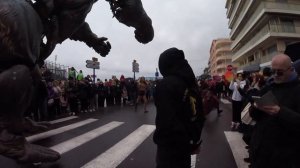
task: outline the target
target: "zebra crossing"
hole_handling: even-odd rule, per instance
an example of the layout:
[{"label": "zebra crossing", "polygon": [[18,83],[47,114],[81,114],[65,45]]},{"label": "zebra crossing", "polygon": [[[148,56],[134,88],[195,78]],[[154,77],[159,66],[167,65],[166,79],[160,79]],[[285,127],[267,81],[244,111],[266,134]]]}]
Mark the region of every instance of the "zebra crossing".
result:
[{"label": "zebra crossing", "polygon": [[109,168],[115,168],[137,147],[154,131],[155,127],[156,126],[150,125],[142,125],[142,126],[122,140],[116,144],[108,150],[82,167],[83,168],[94,168],[98,167]]},{"label": "zebra crossing", "polygon": [[[63,157],[57,162],[65,162],[64,156],[68,155],[73,154],[72,152],[85,145],[97,138],[101,138],[106,133],[114,131],[118,128],[123,126],[128,123],[117,121],[112,121],[104,124],[99,125],[100,121],[94,118],[81,119],[75,116],[71,116],[50,122],[54,125],[59,124],[63,125],[64,122],[68,122],[68,124],[48,131],[26,137],[29,142],[33,143],[44,141],[52,141],[57,136],[64,135],[68,136],[68,132],[85,127],[91,126],[96,127],[90,130],[79,135],[76,135],[68,139],[49,146],[44,145],[60,153]],[[72,166],[77,165],[76,167],[87,168],[113,168],[117,167],[131,154],[138,148],[143,145],[142,143],[149,138],[152,140],[151,134],[155,131],[155,125],[143,124],[129,131],[129,134],[122,139],[112,145],[107,149],[105,149],[98,154],[90,157],[88,161],[86,159],[85,163],[80,162],[72,164]],[[38,167],[52,167],[54,163],[44,163]],[[196,156],[195,154],[192,158],[192,163],[191,167],[195,168]],[[5,167],[9,168],[11,167],[2,162],[0,157],[0,167]],[[71,167],[70,164],[62,164],[61,168]],[[76,162],[77,160],[75,157],[71,162]],[[155,153],[152,157],[155,162]],[[77,121],[72,122],[75,118]],[[99,122],[98,124],[95,123]]]},{"label": "zebra crossing", "polygon": [[244,161],[244,157],[245,158],[249,157],[249,155],[245,147],[246,147],[246,145],[244,141],[242,139],[242,134],[238,132],[226,131],[224,133],[228,143],[230,147],[235,160],[238,168],[248,168],[249,166],[249,164]]}]

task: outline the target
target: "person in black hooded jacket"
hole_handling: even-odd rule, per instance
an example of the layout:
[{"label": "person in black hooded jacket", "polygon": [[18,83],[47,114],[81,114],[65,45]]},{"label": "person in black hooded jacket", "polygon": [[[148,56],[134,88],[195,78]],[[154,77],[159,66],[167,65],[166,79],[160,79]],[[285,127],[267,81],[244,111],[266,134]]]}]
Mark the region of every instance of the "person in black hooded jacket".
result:
[{"label": "person in black hooded jacket", "polygon": [[164,79],[158,82],[155,92],[155,105],[157,110],[156,119],[156,129],[154,133],[153,139],[157,146],[157,151],[156,158],[157,168],[190,168],[191,164],[191,152],[189,146],[189,139],[187,131],[184,125],[185,116],[183,108],[183,101],[182,101],[185,89],[189,87],[196,87],[196,80],[192,69],[185,58],[183,51],[176,48],[169,48],[160,55],[159,62],[159,69]]}]

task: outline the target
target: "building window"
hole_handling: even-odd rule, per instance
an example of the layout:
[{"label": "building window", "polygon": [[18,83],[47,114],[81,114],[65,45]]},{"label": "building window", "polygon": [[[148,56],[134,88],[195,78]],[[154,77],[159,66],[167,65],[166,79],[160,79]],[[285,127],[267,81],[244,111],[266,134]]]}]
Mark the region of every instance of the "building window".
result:
[{"label": "building window", "polygon": [[276,45],[274,45],[270,47],[267,49],[267,52],[269,56],[273,56],[277,54],[277,49]]},{"label": "building window", "polygon": [[248,57],[248,62],[250,62],[254,61],[254,56],[252,55]]},{"label": "building window", "polygon": [[289,19],[281,19],[282,27],[283,32],[290,32],[295,33],[295,28],[293,20]]},{"label": "building window", "polygon": [[287,3],[287,0],[276,0],[276,2],[285,3]]}]

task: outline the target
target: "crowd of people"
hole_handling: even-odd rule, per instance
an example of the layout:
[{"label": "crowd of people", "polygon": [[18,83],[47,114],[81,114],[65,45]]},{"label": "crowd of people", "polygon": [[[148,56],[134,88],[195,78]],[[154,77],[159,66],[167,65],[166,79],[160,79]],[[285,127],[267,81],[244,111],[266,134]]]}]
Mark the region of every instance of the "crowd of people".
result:
[{"label": "crowd of people", "polygon": [[[200,80],[196,83],[196,79],[180,50],[170,48],[171,56],[166,56],[162,55],[160,69],[163,74],[168,80],[164,79],[160,81],[147,81],[142,77],[136,81],[131,78],[125,78],[123,75],[118,79],[114,76],[110,79],[102,81],[98,79],[94,83],[90,75],[84,76],[81,70],[78,74],[72,67],[67,80],[58,80],[52,79],[51,74],[46,68],[42,68],[43,80],[36,85],[37,89],[31,109],[31,113],[24,115],[32,117],[35,121],[47,121],[52,120],[61,115],[76,115],[96,111],[101,107],[121,105],[133,105],[137,110],[137,105],[142,101],[144,104],[144,113],[148,112],[147,107],[147,103],[154,94],[156,84],[163,88],[158,89],[162,93],[155,93],[161,96],[156,97],[155,104],[157,108],[156,125],[156,130],[154,134],[154,142],[158,145],[157,158],[157,163],[158,167],[165,167],[166,165],[181,164],[186,166],[191,164],[188,156],[190,151],[185,149],[189,146],[177,131],[181,131],[184,136],[184,129],[180,130],[172,130],[175,129],[180,129],[179,124],[173,128],[166,124],[172,124],[176,119],[175,115],[179,115],[177,125],[181,122],[180,115],[181,111],[179,107],[182,101],[178,95],[174,96],[179,90],[183,90],[187,80],[192,80],[189,84],[197,83],[197,87],[201,92],[202,100],[203,114],[207,115],[215,108],[219,116],[223,111],[220,107],[220,99],[224,98],[231,101],[232,107],[232,115],[231,130],[243,133],[243,139],[248,146],[249,154],[249,158],[245,158],[245,161],[251,163],[250,167],[255,168],[269,167],[280,168],[286,167],[291,168],[300,166],[299,159],[300,121],[299,90],[300,86],[297,71],[300,67],[295,67],[287,55],[281,54],[274,56],[271,67],[266,67],[260,72],[247,72],[235,74],[233,80],[229,82],[225,77],[215,78]],[[253,97],[260,97],[271,91],[278,103],[264,105],[258,104]],[[163,68],[171,66],[162,60],[173,57],[172,52],[177,53],[182,70],[178,71],[172,67],[170,70]],[[251,122],[245,123],[242,119],[242,113],[246,110],[251,118]],[[171,144],[183,143],[182,146],[178,146],[178,151],[174,151],[174,146]],[[182,74],[185,71],[190,73],[191,77],[187,76],[189,73]],[[175,73],[177,75],[176,80],[172,78]],[[182,81],[182,85],[174,86]],[[174,141],[174,137],[177,137],[178,142]],[[173,66],[177,67],[176,60]],[[168,146],[164,143],[172,143]],[[182,162],[177,162],[182,158]],[[172,159],[171,155],[176,157]]]},{"label": "crowd of people", "polygon": [[[300,147],[299,143],[300,139],[300,85],[299,80],[300,72],[300,60],[293,63],[288,55],[280,54],[274,56],[271,62],[271,67],[266,67],[260,72],[245,72],[234,74],[233,80],[229,81],[224,80],[224,77],[217,79],[208,79],[198,81],[199,86],[202,93],[203,112],[206,116],[213,108],[217,109],[219,115],[222,111],[219,107],[219,101],[221,97],[226,98],[232,102],[232,115],[231,130],[241,132],[247,148],[249,152],[249,158],[244,158],[245,161],[250,163],[249,168],[296,168],[300,167],[299,153]],[[189,65],[185,59],[183,51],[175,48],[171,48],[161,53],[159,61],[159,67],[164,79],[157,86],[158,90],[156,92],[157,96],[155,103],[157,109],[156,122],[156,130],[154,134],[154,141],[157,145],[157,168],[189,168],[191,162],[190,155],[198,152],[190,150],[191,132],[191,127],[186,126],[191,122],[185,114],[184,104],[181,98],[185,88],[191,86],[195,77]],[[247,120],[243,117],[247,116]]]},{"label": "crowd of people", "polygon": [[[271,67],[264,68],[262,72],[244,73],[238,73],[235,78],[231,82],[229,88],[233,91],[232,96],[232,119],[231,130],[243,132],[243,139],[248,146],[249,158],[244,158],[245,161],[250,163],[249,167],[254,168],[263,168],[267,167],[278,168],[293,168],[300,167],[299,155],[300,125],[300,114],[299,95],[300,91],[299,76],[299,65],[293,64],[289,56],[281,54],[274,56],[271,63]],[[248,119],[242,120],[248,113]]]},{"label": "crowd of people", "polygon": [[94,82],[90,75],[85,76],[81,70],[77,73],[73,67],[69,70],[68,79],[62,80],[54,79],[52,74],[46,67],[42,67],[42,75],[44,80],[37,85],[37,93],[35,93],[35,102],[29,111],[25,116],[33,118],[36,121],[46,121],[53,120],[59,117],[67,115],[78,115],[82,113],[94,112],[101,108],[109,106],[131,105],[137,107],[141,100],[144,104],[144,111],[147,112],[146,106],[148,100],[150,100],[153,95],[154,81],[146,81],[144,77],[142,77],[137,80],[130,78],[126,78],[122,74],[118,80],[116,76],[114,76],[110,79],[106,79],[102,80],[98,79]]}]

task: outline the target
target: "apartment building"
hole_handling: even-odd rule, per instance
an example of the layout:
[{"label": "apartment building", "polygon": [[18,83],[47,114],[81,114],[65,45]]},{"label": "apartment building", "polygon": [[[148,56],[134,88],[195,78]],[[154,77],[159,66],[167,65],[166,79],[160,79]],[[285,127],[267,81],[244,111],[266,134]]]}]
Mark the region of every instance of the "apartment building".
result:
[{"label": "apartment building", "polygon": [[230,39],[233,41],[231,45],[232,54],[232,61],[237,64],[239,70],[253,70],[267,66],[269,66],[272,57],[278,53],[284,53],[286,46],[300,41],[300,0],[227,0],[226,2],[227,16],[229,20],[228,25],[231,30],[230,33]]},{"label": "apartment building", "polygon": [[210,56],[208,66],[209,66],[208,73],[212,76],[217,76],[215,75],[222,76],[226,71],[227,65],[231,65],[232,63],[231,59],[232,57],[230,48],[232,43],[233,42],[229,39],[223,38],[219,38],[221,39],[217,39],[213,40],[211,45],[210,52]]}]

